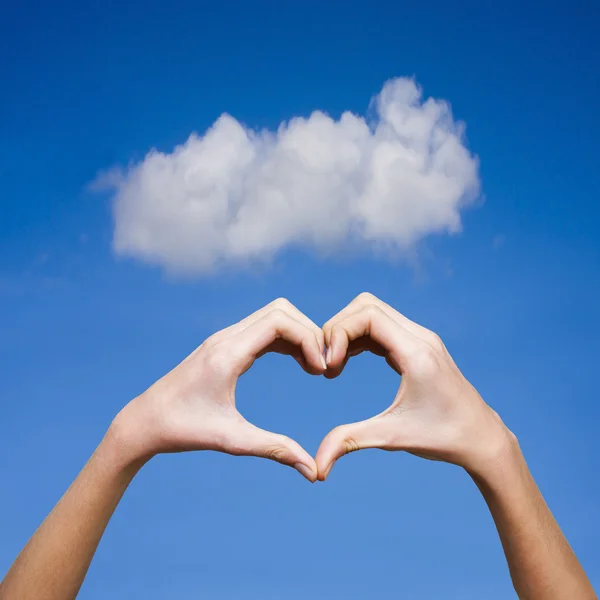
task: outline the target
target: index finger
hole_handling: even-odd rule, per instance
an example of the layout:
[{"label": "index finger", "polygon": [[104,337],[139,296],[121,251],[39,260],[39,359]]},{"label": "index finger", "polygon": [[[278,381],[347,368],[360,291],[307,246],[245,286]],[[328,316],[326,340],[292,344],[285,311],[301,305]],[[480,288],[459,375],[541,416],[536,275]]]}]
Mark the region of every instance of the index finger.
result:
[{"label": "index finger", "polygon": [[414,335],[424,340],[432,333],[424,327],[411,320],[391,306],[369,292],[363,292],[353,299],[347,306],[326,322],[323,326],[323,330],[327,346],[330,347],[330,342],[331,332],[334,325],[354,313],[368,306],[373,305],[377,307],[392,319]]},{"label": "index finger", "polygon": [[285,298],[280,297],[238,322],[217,333],[213,336],[216,341],[220,341],[238,333],[249,327],[274,310],[279,310],[284,312],[315,333],[322,353],[324,349],[324,336],[321,328],[317,325],[291,302]]},{"label": "index finger", "polygon": [[256,358],[260,356],[261,352],[279,338],[301,349],[307,364],[316,372],[321,374],[326,370],[326,366],[319,342],[315,332],[297,321],[284,311],[278,309],[274,309],[234,335],[224,340],[219,344],[229,347],[229,352],[240,374],[250,368]]},{"label": "index finger", "polygon": [[334,323],[329,332],[329,348],[327,364],[329,369],[338,369],[344,364],[350,342],[361,337],[368,336],[382,347],[401,373],[405,370],[408,356],[417,349],[419,342],[418,338],[376,305],[369,305]]}]

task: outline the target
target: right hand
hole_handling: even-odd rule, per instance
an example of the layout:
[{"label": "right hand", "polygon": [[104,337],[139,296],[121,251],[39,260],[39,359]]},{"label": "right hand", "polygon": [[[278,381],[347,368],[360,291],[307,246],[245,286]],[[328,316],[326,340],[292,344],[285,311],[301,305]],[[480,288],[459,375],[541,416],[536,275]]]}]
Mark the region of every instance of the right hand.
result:
[{"label": "right hand", "polygon": [[462,466],[473,473],[483,470],[494,460],[512,449],[515,438],[462,374],[438,336],[434,333],[412,321],[371,294],[365,293],[360,295],[344,309],[323,326],[328,350],[328,378],[338,377],[350,357],[366,350],[385,357],[389,365],[402,376],[401,385],[390,407],[378,415],[364,421],[340,426],[331,431],[321,443],[316,456],[320,479],[326,479],[335,461],[348,452],[365,448],[379,448],[387,450],[403,450],[425,458],[450,462]]},{"label": "right hand", "polygon": [[317,480],[316,462],[300,445],[288,437],[260,429],[249,422],[236,410],[235,391],[237,378],[250,368],[257,358],[268,352],[275,352],[292,355],[308,373],[322,375],[325,371],[323,331],[285,299],[278,299],[240,322],[211,336],[180,364],[125,407],[114,420],[110,432],[132,461],[144,461],[158,453],[194,450],[214,450],[230,454],[264,457],[293,467],[311,482]]}]

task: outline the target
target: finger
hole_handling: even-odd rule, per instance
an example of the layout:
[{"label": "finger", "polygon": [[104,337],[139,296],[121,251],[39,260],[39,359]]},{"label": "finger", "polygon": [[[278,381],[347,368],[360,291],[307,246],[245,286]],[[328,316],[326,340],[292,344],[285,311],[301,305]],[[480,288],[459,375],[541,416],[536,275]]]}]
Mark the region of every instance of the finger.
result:
[{"label": "finger", "polygon": [[394,368],[393,364],[390,363],[385,350],[381,345],[367,336],[363,336],[355,340],[350,341],[346,354],[346,356],[341,365],[334,368],[328,365],[328,368],[324,375],[327,379],[332,379],[338,376],[343,370],[348,361],[353,357],[365,352],[369,352],[378,356],[385,357],[388,364]]},{"label": "finger", "polygon": [[308,373],[314,375],[323,373],[322,363],[320,363],[318,372],[312,366],[307,364],[305,356],[300,348],[282,339],[276,340],[258,354],[257,359],[268,353],[275,353],[290,356]]},{"label": "finger", "polygon": [[335,372],[342,368],[346,359],[350,343],[364,336],[368,336],[383,348],[386,354],[394,363],[401,374],[404,370],[408,356],[418,348],[419,340],[401,325],[392,319],[376,305],[368,305],[333,325],[329,338],[328,359],[328,371]]},{"label": "finger", "polygon": [[359,450],[369,448],[388,448],[388,438],[392,428],[388,424],[386,416],[382,414],[363,421],[339,426],[328,433],[321,443],[315,458],[318,471],[318,479],[324,481],[328,476],[335,462],[344,455]]},{"label": "finger", "polygon": [[318,326],[288,300],[284,298],[278,298],[235,324],[211,336],[215,342],[221,341],[236,334],[245,329],[275,309],[281,310],[309,329],[313,331],[318,341],[322,353],[324,353],[325,342],[322,329]]},{"label": "finger", "polygon": [[336,323],[344,319],[363,308],[370,305],[375,305],[388,315],[392,319],[416,336],[426,341],[434,334],[424,327],[414,322],[386,303],[370,293],[366,292],[360,294],[354,299],[343,309],[323,325],[325,341],[329,348],[331,331]]},{"label": "finger", "polygon": [[221,344],[230,348],[230,353],[234,360],[238,375],[246,371],[251,366],[255,359],[277,340],[283,340],[300,349],[306,361],[307,368],[312,372],[321,374],[326,370],[326,366],[319,342],[314,332],[288,315],[285,311],[274,309],[235,335],[225,340]]},{"label": "finger", "polygon": [[229,450],[231,454],[262,457],[290,466],[295,469],[309,481],[315,482],[317,478],[317,468],[314,459],[297,442],[286,436],[264,430],[244,420],[239,426],[239,430],[234,433],[235,446]]}]

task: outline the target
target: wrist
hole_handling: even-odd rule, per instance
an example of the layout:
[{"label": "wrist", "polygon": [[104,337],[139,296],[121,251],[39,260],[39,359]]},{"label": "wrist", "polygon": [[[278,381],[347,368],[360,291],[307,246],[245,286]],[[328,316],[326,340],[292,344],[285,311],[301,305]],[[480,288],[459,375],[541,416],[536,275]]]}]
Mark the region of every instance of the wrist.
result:
[{"label": "wrist", "polygon": [[127,405],[113,420],[101,444],[105,452],[119,469],[126,471],[133,470],[138,470],[149,460],[156,454],[149,450],[143,439],[143,426],[139,419],[134,418],[131,414],[130,405]]},{"label": "wrist", "polygon": [[474,446],[463,466],[471,476],[481,479],[493,478],[496,472],[503,472],[517,464],[522,455],[517,438],[498,417],[493,426],[485,430],[484,434],[480,436],[479,443]]},{"label": "wrist", "polygon": [[94,476],[96,481],[110,481],[119,488],[126,488],[146,461],[137,459],[131,454],[127,453],[113,435],[112,424],[90,459],[87,466],[92,469],[96,475]]},{"label": "wrist", "polygon": [[491,443],[486,454],[482,454],[478,460],[474,460],[465,469],[480,487],[484,486],[491,489],[495,488],[499,489],[510,480],[522,473],[525,463],[517,438],[507,427],[503,425],[503,430],[499,432],[493,443]]}]

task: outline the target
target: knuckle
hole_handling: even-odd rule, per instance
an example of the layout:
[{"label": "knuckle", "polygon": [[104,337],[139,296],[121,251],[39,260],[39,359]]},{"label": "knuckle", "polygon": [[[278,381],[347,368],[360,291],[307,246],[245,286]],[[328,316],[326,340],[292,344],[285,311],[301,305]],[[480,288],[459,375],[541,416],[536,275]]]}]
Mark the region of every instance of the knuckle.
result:
[{"label": "knuckle", "polygon": [[287,299],[283,297],[278,297],[278,298],[274,300],[271,304],[272,307],[283,310],[288,309],[292,306],[291,302]]},{"label": "knuckle", "polygon": [[330,340],[334,337],[334,333],[337,338],[341,333],[345,332],[342,324],[340,323],[336,323],[332,325],[331,325],[329,329],[329,336]]},{"label": "knuckle", "polygon": [[364,313],[370,318],[374,318],[378,316],[382,313],[382,311],[379,307],[374,304],[367,304],[363,309]]},{"label": "knuckle", "polygon": [[344,439],[344,448],[345,454],[348,454],[359,450],[359,445],[352,437],[348,436]]},{"label": "knuckle", "polygon": [[410,366],[414,374],[424,377],[429,377],[436,374],[439,369],[439,360],[436,351],[430,346],[426,344],[422,344],[413,354],[410,360]]},{"label": "knuckle", "polygon": [[216,333],[212,334],[210,337],[206,338],[198,348],[198,350],[204,351],[205,352],[211,348],[218,342],[219,338],[219,332]]},{"label": "knuckle", "polygon": [[287,314],[282,309],[278,308],[274,308],[268,313],[267,318],[269,323],[273,328],[278,329],[284,324],[288,318]]},{"label": "knuckle", "polygon": [[277,307],[275,307],[270,311],[269,316],[273,321],[278,322],[279,322],[285,318],[286,314],[281,308]]},{"label": "knuckle", "polygon": [[216,372],[228,373],[236,359],[236,357],[231,348],[227,348],[222,344],[212,344],[206,348],[205,357],[205,362],[209,370]]},{"label": "knuckle", "polygon": [[335,436],[337,440],[337,444],[340,449],[344,455],[353,452],[357,451],[359,449],[359,445],[352,435],[346,426],[339,426],[335,431]]},{"label": "knuckle", "polygon": [[444,347],[443,341],[437,333],[428,330],[427,336],[427,340],[430,345],[437,351],[441,351]]},{"label": "knuckle", "polygon": [[362,292],[355,298],[355,302],[366,304],[372,303],[377,301],[377,299],[372,293],[368,292]]},{"label": "knuckle", "polygon": [[287,439],[284,435],[280,440],[280,441],[271,445],[265,447],[263,451],[263,455],[264,457],[279,463],[286,464],[289,460],[289,450],[285,444]]}]

